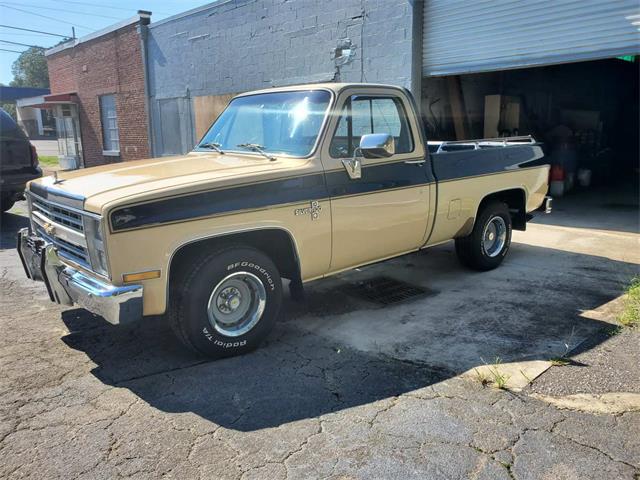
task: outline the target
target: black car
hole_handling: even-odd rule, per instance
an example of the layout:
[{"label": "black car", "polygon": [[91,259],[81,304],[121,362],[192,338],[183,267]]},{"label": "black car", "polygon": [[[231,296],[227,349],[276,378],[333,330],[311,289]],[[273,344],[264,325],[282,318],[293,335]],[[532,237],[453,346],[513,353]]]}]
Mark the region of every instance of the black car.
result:
[{"label": "black car", "polygon": [[42,176],[42,171],[39,165],[36,149],[30,142],[28,138],[8,113],[0,108],[0,208],[3,213],[13,206],[16,200],[22,199],[26,183]]}]

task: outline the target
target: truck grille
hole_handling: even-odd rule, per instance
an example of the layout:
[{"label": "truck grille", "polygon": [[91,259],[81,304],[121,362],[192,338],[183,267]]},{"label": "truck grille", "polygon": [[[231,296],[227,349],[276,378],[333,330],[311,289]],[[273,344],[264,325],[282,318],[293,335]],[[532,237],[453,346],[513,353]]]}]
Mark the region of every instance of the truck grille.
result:
[{"label": "truck grille", "polygon": [[38,213],[40,223],[43,218],[54,224],[62,225],[78,233],[73,235],[66,234],[64,238],[56,234],[50,235],[45,230],[38,222],[34,221],[33,225],[36,235],[50,243],[55,245],[60,255],[86,268],[90,268],[90,259],[84,235],[83,214],[67,207],[49,202],[42,198],[32,194],[29,197],[32,213]]},{"label": "truck grille", "polygon": [[82,215],[72,210],[57,205],[51,204],[38,197],[32,196],[32,210],[40,213],[51,221],[68,227],[79,232],[84,232],[84,227],[82,219]]},{"label": "truck grille", "polygon": [[57,247],[59,254],[64,257],[87,268],[90,268],[90,262],[88,252],[86,247],[68,241],[57,237],[48,235],[41,227],[36,226],[36,234],[40,237],[53,244]]}]

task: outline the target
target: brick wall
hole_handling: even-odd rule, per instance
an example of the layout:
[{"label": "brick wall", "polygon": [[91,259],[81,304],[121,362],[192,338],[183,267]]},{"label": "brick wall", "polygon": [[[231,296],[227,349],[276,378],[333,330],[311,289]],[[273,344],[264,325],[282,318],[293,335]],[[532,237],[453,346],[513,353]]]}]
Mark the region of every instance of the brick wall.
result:
[{"label": "brick wall", "polygon": [[[162,120],[159,105],[169,99],[184,99],[187,106],[194,97],[216,95],[291,84],[329,81],[390,83],[411,88],[415,80],[414,68],[420,54],[414,47],[414,6],[421,5],[421,0],[298,0],[233,0],[226,2],[214,3],[150,25],[148,43],[150,94],[156,154],[162,154],[163,143],[180,143],[186,148],[192,145],[196,134],[186,118],[179,129],[171,129],[182,137],[174,142],[167,142],[167,132],[158,133]],[[351,48],[352,55],[348,58],[338,59],[339,49]],[[189,111],[186,117],[194,117]]]},{"label": "brick wall", "polygon": [[[47,56],[48,67],[52,94],[67,92],[77,92],[79,103],[79,110],[84,162],[86,167],[124,160],[124,161],[150,157],[147,130],[147,117],[145,107],[145,85],[140,40],[137,22],[115,31]],[[115,94],[120,146],[120,156],[103,156],[102,126],[99,103],[99,95]]]}]

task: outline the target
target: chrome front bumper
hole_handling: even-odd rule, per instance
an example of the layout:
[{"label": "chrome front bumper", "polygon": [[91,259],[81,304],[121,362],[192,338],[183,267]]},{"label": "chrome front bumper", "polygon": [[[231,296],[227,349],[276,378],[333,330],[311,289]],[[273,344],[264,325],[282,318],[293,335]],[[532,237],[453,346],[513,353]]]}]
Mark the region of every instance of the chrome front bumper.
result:
[{"label": "chrome front bumper", "polygon": [[17,249],[27,277],[33,280],[44,281],[52,301],[64,305],[78,305],[93,313],[101,316],[111,324],[124,324],[134,322],[142,317],[142,309],[143,289],[142,285],[115,286],[105,281],[88,275],[83,272],[64,263],[60,258],[55,247],[41,238],[31,235],[28,228],[23,228],[18,232]]}]

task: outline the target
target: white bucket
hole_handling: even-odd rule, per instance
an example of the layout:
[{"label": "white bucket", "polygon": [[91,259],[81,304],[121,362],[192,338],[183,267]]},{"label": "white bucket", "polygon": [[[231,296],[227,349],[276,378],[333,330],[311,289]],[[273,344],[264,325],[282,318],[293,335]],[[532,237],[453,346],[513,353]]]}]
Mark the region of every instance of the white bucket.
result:
[{"label": "white bucket", "polygon": [[579,169],[577,173],[578,183],[581,187],[589,187],[591,183],[592,171],[588,169]]}]

